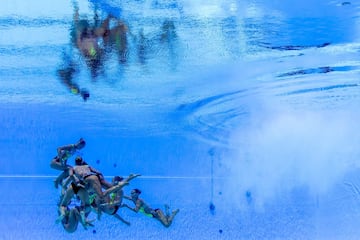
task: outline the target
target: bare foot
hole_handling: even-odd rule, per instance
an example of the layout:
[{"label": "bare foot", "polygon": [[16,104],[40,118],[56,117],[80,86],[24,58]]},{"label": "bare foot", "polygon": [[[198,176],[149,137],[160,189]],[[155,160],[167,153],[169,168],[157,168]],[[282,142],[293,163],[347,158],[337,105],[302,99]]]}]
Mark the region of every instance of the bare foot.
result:
[{"label": "bare foot", "polygon": [[128,178],[131,179],[132,179],[137,177],[142,175],[140,174],[135,174],[131,173]]},{"label": "bare foot", "polygon": [[165,209],[165,215],[168,216],[169,216],[169,205],[167,204],[164,205]]},{"label": "bare foot", "polygon": [[173,217],[174,216],[181,210],[177,209],[173,211],[172,212]]},{"label": "bare foot", "polygon": [[60,206],[59,209],[60,214],[58,218],[56,219],[55,223],[57,224],[61,222],[65,217],[66,213],[65,214],[66,207],[62,206]]}]

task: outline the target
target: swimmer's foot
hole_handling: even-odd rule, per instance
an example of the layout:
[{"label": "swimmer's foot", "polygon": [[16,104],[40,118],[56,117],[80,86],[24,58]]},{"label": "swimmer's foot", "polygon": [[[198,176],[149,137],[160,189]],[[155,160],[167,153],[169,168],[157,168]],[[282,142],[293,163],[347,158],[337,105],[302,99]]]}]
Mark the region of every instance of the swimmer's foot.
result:
[{"label": "swimmer's foot", "polygon": [[172,215],[173,217],[181,210],[177,209],[173,211],[172,210]]},{"label": "swimmer's foot", "polygon": [[81,220],[81,224],[82,224],[85,230],[87,230],[87,227],[94,227],[93,221],[94,223],[95,219],[88,220],[85,215],[85,212],[84,211],[80,211]]},{"label": "swimmer's foot", "polygon": [[59,212],[60,214],[58,218],[56,219],[55,223],[57,224],[61,222],[64,218],[66,214],[65,212],[66,208],[67,207],[61,206],[59,208]]},{"label": "swimmer's foot", "polygon": [[142,175],[140,174],[135,174],[131,173],[128,177],[128,181],[140,176]]},{"label": "swimmer's foot", "polygon": [[94,223],[95,219],[91,219],[91,220],[86,219],[86,225],[92,227],[94,227],[93,221]]},{"label": "swimmer's foot", "polygon": [[165,209],[165,215],[168,216],[169,216],[169,205],[167,204],[164,205]]}]

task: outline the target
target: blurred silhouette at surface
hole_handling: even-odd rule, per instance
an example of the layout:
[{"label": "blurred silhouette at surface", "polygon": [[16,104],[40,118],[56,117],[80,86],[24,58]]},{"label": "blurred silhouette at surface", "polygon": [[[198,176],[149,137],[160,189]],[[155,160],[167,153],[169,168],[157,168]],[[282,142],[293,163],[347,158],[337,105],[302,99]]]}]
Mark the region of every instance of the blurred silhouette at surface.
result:
[{"label": "blurred silhouette at surface", "polygon": [[63,53],[63,60],[64,64],[61,68],[57,70],[57,74],[61,81],[69,90],[72,94],[76,95],[80,95],[84,101],[88,101],[87,100],[90,96],[90,94],[87,89],[84,88],[80,89],[79,85],[75,82],[74,81],[74,75],[79,71],[78,68],[77,64],[64,52]]},{"label": "blurred silhouette at surface", "polygon": [[174,21],[169,19],[165,19],[162,23],[159,29],[159,31],[153,34],[144,32],[144,28],[140,28],[137,35],[133,36],[135,41],[137,57],[138,61],[143,65],[147,64],[149,59],[156,58],[165,58],[168,65],[172,68],[176,67],[177,64],[176,61],[178,59],[177,54],[177,40],[178,38]]},{"label": "blurred silhouette at surface", "polygon": [[103,47],[99,43],[99,38],[102,38],[107,32],[105,27],[104,29],[104,23],[97,27],[98,21],[98,17],[96,13],[94,15],[94,20],[92,23],[86,19],[80,19],[79,13],[79,9],[75,7],[74,19],[73,43],[79,51],[83,57],[90,71],[92,77],[94,80],[102,69],[103,55],[104,51]]},{"label": "blurred silhouette at surface", "polygon": [[[147,26],[133,24],[136,32],[134,35],[130,30],[129,23],[120,17],[112,14],[103,9],[98,14],[98,8],[94,7],[92,16],[80,15],[80,11],[77,2],[73,1],[74,8],[72,25],[70,29],[70,42],[69,47],[64,48],[62,56],[62,62],[57,70],[57,74],[62,84],[66,86],[70,93],[80,96],[86,102],[90,97],[90,93],[85,86],[83,79],[78,79],[83,76],[83,71],[89,74],[91,80],[93,81],[106,78],[106,71],[113,71],[113,68],[105,68],[106,63],[112,64],[114,59],[120,66],[128,67],[134,60],[142,65],[153,64],[151,60],[174,69],[177,65],[178,54],[177,35],[174,21],[170,19],[160,20],[158,29],[154,31],[146,32]],[[120,67],[116,74],[115,78],[120,79],[124,69]]]}]

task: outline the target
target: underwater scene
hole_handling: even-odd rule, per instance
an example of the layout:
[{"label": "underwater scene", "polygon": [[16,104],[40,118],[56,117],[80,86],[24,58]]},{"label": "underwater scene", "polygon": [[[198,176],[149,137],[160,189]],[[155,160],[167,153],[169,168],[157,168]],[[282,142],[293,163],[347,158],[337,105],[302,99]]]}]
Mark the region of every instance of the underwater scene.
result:
[{"label": "underwater scene", "polygon": [[329,240],[358,239],[360,218],[360,80],[360,3],[355,1],[319,0],[308,1],[242,0],[57,0],[50,1],[2,0],[0,11],[0,188],[0,239],[8,240],[17,239],[194,239]]}]

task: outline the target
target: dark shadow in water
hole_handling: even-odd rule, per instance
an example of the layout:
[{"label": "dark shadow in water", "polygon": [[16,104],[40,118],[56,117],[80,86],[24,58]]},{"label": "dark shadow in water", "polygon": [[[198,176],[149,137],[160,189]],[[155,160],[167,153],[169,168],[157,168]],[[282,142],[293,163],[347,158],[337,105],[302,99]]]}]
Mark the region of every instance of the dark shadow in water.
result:
[{"label": "dark shadow in water", "polygon": [[[327,67],[312,68],[308,69],[304,69],[293,71],[278,75],[277,77],[291,77],[300,75],[315,74],[324,74],[332,72],[345,72],[359,69],[359,67],[357,66],[343,66],[333,67],[325,66]],[[359,85],[357,84],[338,84],[336,85],[329,86],[314,88],[297,90],[295,91],[287,92],[286,95],[302,94],[303,93],[314,92],[325,91],[340,88],[359,87]]]},{"label": "dark shadow in water", "polygon": [[87,89],[83,88],[84,89],[80,89],[79,85],[74,81],[74,76],[79,70],[78,66],[77,65],[64,51],[63,54],[63,59],[64,65],[60,68],[57,70],[57,74],[61,81],[68,89],[71,93],[76,95],[80,94],[80,95],[84,101],[88,101],[87,100],[90,96],[90,94]]},{"label": "dark shadow in water", "polygon": [[285,94],[281,94],[284,95],[291,95],[307,93],[311,92],[315,92],[326,91],[334,89],[342,88],[359,87],[359,84],[340,84],[336,85],[329,86],[314,88],[304,89],[288,92]]},{"label": "dark shadow in water", "polygon": [[147,26],[142,26],[137,30],[137,34],[130,33],[135,47],[134,51],[136,55],[137,62],[143,65],[147,65],[150,60],[157,58],[165,58],[166,65],[171,69],[175,70],[177,66],[179,50],[178,47],[178,35],[176,29],[175,22],[171,19],[165,18],[162,22],[157,33],[145,33],[144,28]]},{"label": "dark shadow in water", "polygon": [[247,106],[237,103],[237,99],[244,97],[242,96],[250,89],[243,89],[245,90],[240,90],[211,96],[192,102],[179,105],[174,112],[174,116],[178,122],[184,121],[185,125],[184,131],[189,130],[198,134],[198,136],[208,142],[212,142],[214,144],[227,144],[229,134],[229,130],[235,121],[248,112]]},{"label": "dark shadow in water", "polygon": [[277,77],[284,77],[300,75],[312,74],[316,74],[334,72],[343,72],[355,70],[359,69],[359,67],[357,66],[344,66],[332,67],[326,66],[324,67],[313,68],[307,69],[303,69],[289,72],[278,75]]},{"label": "dark shadow in water", "polygon": [[271,45],[267,43],[263,43],[265,48],[277,50],[301,50],[309,48],[320,48],[325,47],[331,44],[332,43],[325,43],[317,45],[311,46],[292,45],[280,46],[265,46],[267,45]]},{"label": "dark shadow in water", "polygon": [[214,101],[224,98],[228,96],[235,95],[243,92],[246,90],[240,90],[238,91],[237,91],[226,93],[208,97],[208,98],[201,99],[192,103],[185,104],[181,104],[177,109],[179,111],[183,111],[188,113],[193,112],[202,107]]}]

